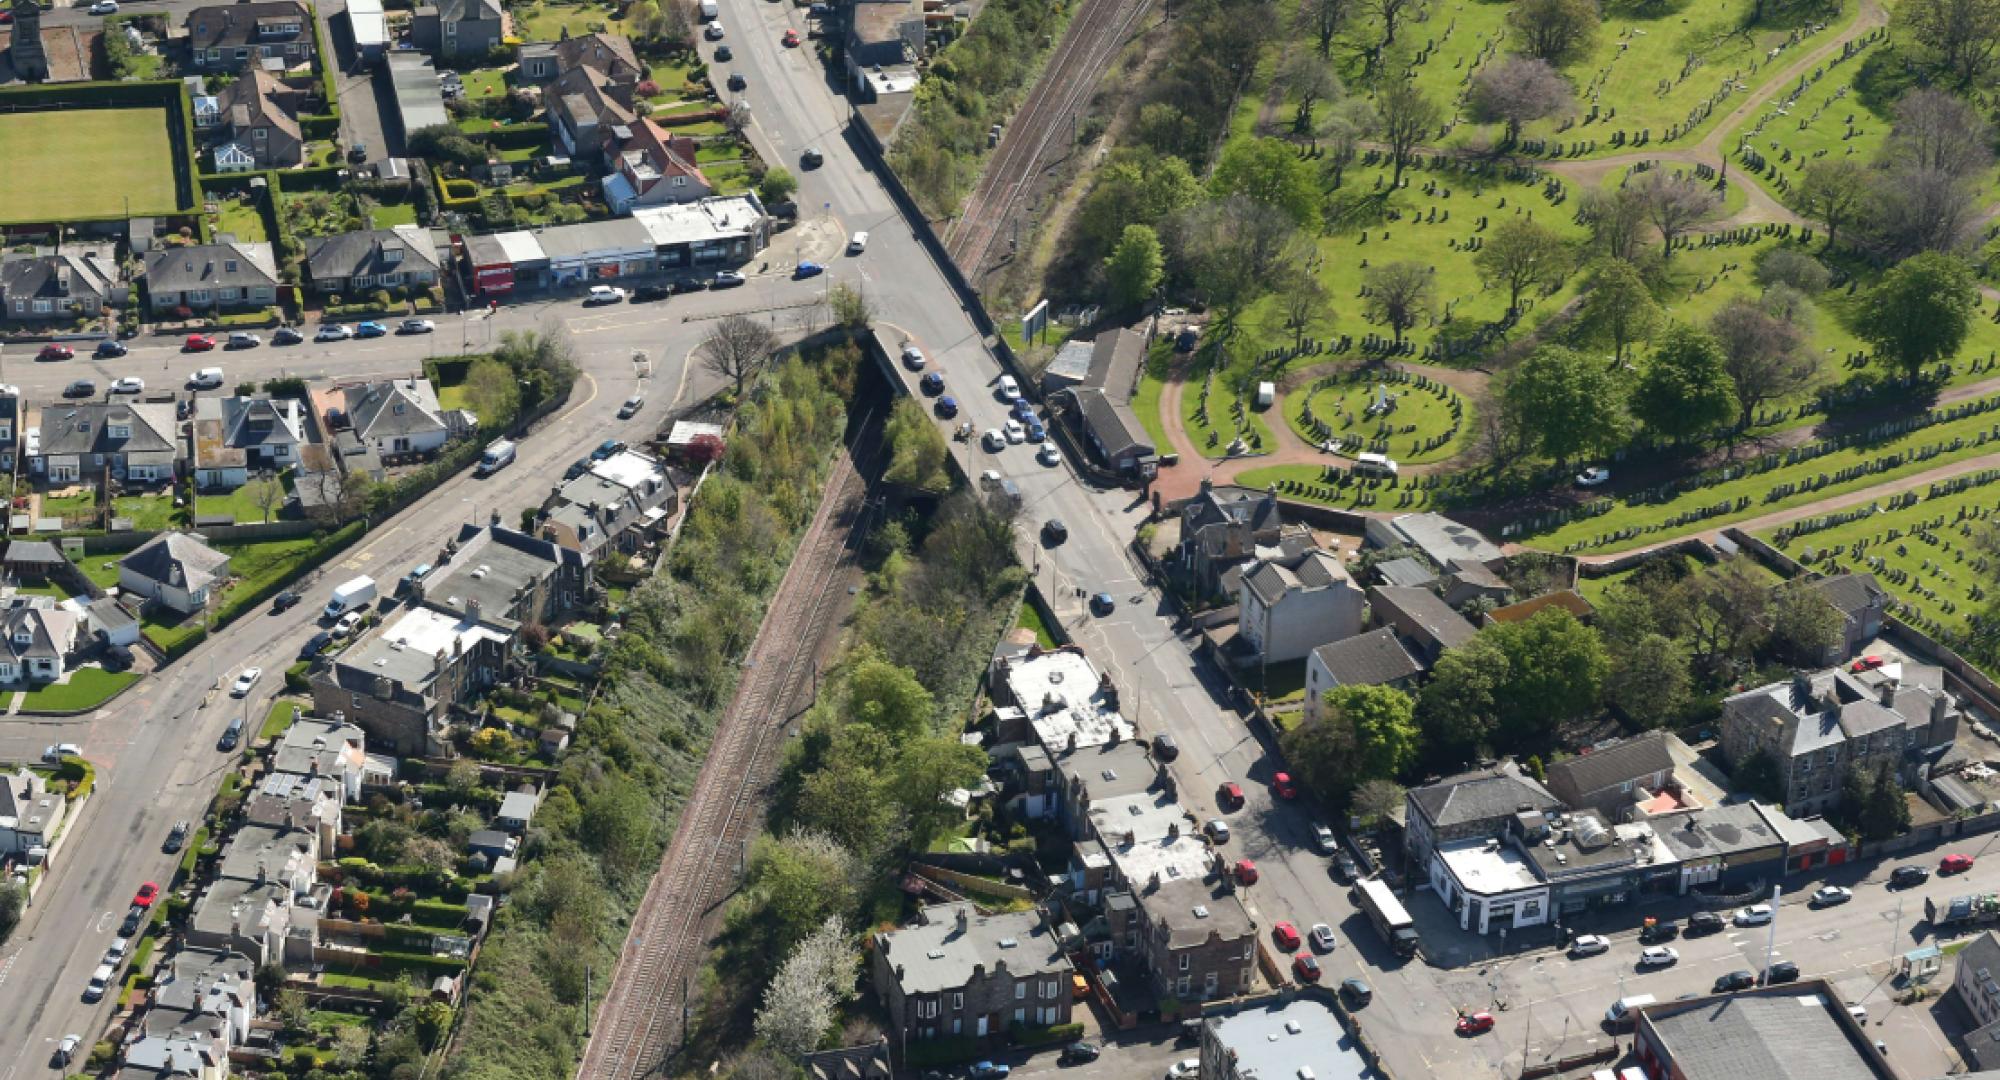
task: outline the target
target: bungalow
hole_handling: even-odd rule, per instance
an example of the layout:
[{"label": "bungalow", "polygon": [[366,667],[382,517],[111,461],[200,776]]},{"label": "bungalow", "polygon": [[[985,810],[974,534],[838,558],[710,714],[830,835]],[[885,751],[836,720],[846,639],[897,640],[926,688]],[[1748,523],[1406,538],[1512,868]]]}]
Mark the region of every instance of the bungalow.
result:
[{"label": "bungalow", "polygon": [[59,253],[7,255],[0,263],[0,304],[6,322],[26,324],[72,323],[81,318],[94,318],[107,309],[124,306],[128,293],[122,270],[112,251],[80,248]]},{"label": "bungalow", "polygon": [[669,135],[650,119],[641,117],[632,129],[632,137],[617,150],[611,174],[603,181],[606,201],[614,213],[626,214],[636,207],[683,203],[704,199],[713,194],[713,186],[695,163],[697,146],[692,138]]},{"label": "bungalow", "polygon": [[366,290],[404,288],[428,289],[439,280],[440,259],[428,231],[418,226],[397,226],[393,228],[347,233],[309,241],[306,254],[307,276],[313,290],[319,294],[358,293]]},{"label": "bungalow", "polygon": [[426,378],[407,378],[364,383],[341,388],[344,405],[338,426],[349,426],[360,441],[381,456],[431,453],[446,444],[453,430]]},{"label": "bungalow", "polygon": [[230,243],[162,247],[146,254],[144,279],[148,309],[156,316],[175,315],[180,312],[214,314],[254,310],[276,303],[279,277],[272,247],[267,243]]},{"label": "bungalow", "polygon": [[302,163],[304,141],[297,117],[304,95],[291,89],[268,71],[255,68],[215,95],[216,127],[223,135],[214,150],[216,171],[222,173],[293,167]]},{"label": "bungalow", "polygon": [[52,484],[74,483],[85,478],[96,479],[108,472],[114,480],[140,482],[173,480],[184,453],[174,406],[168,404],[107,401],[47,406],[42,411],[40,450],[29,458],[29,470]]},{"label": "bungalow", "polygon": [[62,678],[81,647],[90,640],[83,632],[83,621],[75,614],[58,606],[53,597],[37,595],[17,595],[0,614],[0,632],[4,632],[4,645],[0,645],[0,683],[50,683]]},{"label": "bungalow", "polygon": [[47,848],[63,820],[66,810],[66,796],[49,790],[42,776],[26,768],[20,768],[11,774],[0,774],[0,856],[21,857],[38,848]]},{"label": "bungalow", "polygon": [[149,599],[172,611],[187,615],[204,609],[211,599],[213,588],[229,576],[230,557],[207,546],[200,537],[184,532],[170,531],[161,534],[119,560],[119,582],[121,589]]},{"label": "bungalow", "polygon": [[312,61],[315,55],[313,18],[308,8],[295,0],[258,0],[194,8],[186,17],[190,65],[197,71],[238,73],[251,68],[281,72]]},{"label": "bungalow", "polygon": [[231,490],[244,486],[253,471],[278,471],[296,464],[307,441],[302,403],[294,398],[275,399],[233,396],[226,398],[197,398],[194,426],[194,470],[198,487]]}]

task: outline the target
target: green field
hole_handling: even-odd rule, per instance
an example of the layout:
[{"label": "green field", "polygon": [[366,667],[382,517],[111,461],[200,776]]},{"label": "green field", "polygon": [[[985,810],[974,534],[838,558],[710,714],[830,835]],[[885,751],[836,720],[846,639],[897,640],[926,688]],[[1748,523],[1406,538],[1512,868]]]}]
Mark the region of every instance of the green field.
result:
[{"label": "green field", "polygon": [[0,202],[0,222],[56,221],[166,213],[179,209],[166,111],[136,108],[16,113],[0,116],[0,162],[7,163],[7,198]]}]

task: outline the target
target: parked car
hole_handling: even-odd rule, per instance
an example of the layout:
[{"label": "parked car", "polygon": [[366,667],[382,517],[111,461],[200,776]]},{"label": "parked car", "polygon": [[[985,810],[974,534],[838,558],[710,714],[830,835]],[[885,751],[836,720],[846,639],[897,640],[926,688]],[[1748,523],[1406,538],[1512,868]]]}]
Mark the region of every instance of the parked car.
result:
[{"label": "parked car", "polygon": [[358,338],[373,338],[388,335],[388,330],[382,323],[374,321],[366,321],[356,324],[353,334]]},{"label": "parked car", "polygon": [[310,660],[316,657],[328,647],[333,641],[333,636],[330,632],[322,630],[315,633],[301,648],[298,659],[305,660]]},{"label": "parked car", "polygon": [[1916,865],[1906,865],[1895,868],[1890,874],[1889,885],[1894,888],[1905,888],[1921,884],[1928,880],[1931,872],[1927,867]]},{"label": "parked car", "polygon": [[408,335],[427,334],[432,333],[437,329],[433,320],[420,318],[404,319],[398,326],[398,333]]},{"label": "parked car", "polygon": [[186,384],[195,389],[212,389],[221,387],[225,380],[225,375],[222,369],[218,367],[202,368],[190,374]]},{"label": "parked car", "polygon": [[800,36],[797,30],[788,28],[781,39],[781,43],[788,48],[796,48],[800,43]]},{"label": "parked car", "polygon": [[1753,972],[1746,970],[1735,970],[1718,977],[1713,984],[1713,992],[1718,993],[1733,992],[1756,986],[1757,978]]},{"label": "parked car", "polygon": [[1973,856],[1953,852],[1942,857],[1939,864],[1938,873],[1946,875],[1961,873],[1968,871],[1973,867],[1975,860]]},{"label": "parked car", "polygon": [[296,344],[303,341],[304,337],[297,329],[290,327],[281,327],[273,333],[272,342],[273,346]]},{"label": "parked car", "polygon": [[1010,418],[1004,422],[1002,430],[1008,444],[1017,444],[1025,441],[1026,434],[1024,425],[1017,419]]},{"label": "parked car", "polygon": [[128,347],[117,341],[108,339],[99,342],[93,351],[94,356],[100,358],[116,358],[126,356],[129,351]]},{"label": "parked car", "polygon": [[118,0],[96,0],[88,9],[88,14],[101,16],[115,14],[120,10]]},{"label": "parked car", "polygon": [[629,299],[633,302],[654,302],[668,299],[671,295],[671,291],[667,285],[657,283],[638,286],[633,291]]},{"label": "parked car", "polygon": [[634,394],[626,399],[621,406],[618,413],[619,419],[627,419],[635,415],[644,408],[644,394]]},{"label": "parked car", "polygon": [[1046,429],[1040,421],[1031,419],[1026,422],[1026,438],[1029,443],[1042,443],[1046,438]]},{"label": "parked car", "polygon": [[1163,732],[1155,736],[1153,741],[1152,752],[1155,759],[1162,762],[1171,762],[1179,757],[1179,748],[1177,743],[1170,734]]},{"label": "parked car", "polygon": [[974,1080],[1003,1080],[1009,1075],[1010,1067],[1004,1063],[999,1063],[988,1060],[984,1060],[974,1064],[968,1071],[968,1075]]},{"label": "parked car", "polygon": [[996,453],[1004,450],[1008,441],[1000,429],[988,429],[983,434],[981,439],[983,447],[989,452]]},{"label": "parked car", "polygon": [[62,395],[67,398],[76,397],[90,397],[96,394],[96,384],[90,379],[79,379],[71,382],[62,390]]},{"label": "parked car", "polygon": [[714,60],[717,62],[728,62],[733,60],[733,51],[728,45],[724,44],[717,47],[714,54]]},{"label": "parked car", "polygon": [[1218,818],[1208,820],[1204,827],[1204,832],[1213,843],[1220,844],[1227,843],[1230,838],[1230,831],[1226,823]]},{"label": "parked car", "polygon": [[[1043,443],[1036,453],[1036,461],[1046,467],[1052,468],[1060,466],[1062,460],[1060,452],[1050,443]],[[1031,437],[1041,428],[1037,427],[1031,430]]]},{"label": "parked car", "polygon": [[1218,786],[1217,793],[1218,804],[1225,810],[1231,810],[1242,807],[1244,801],[1244,793],[1240,784],[1234,781],[1226,781]]},{"label": "parked car", "polygon": [[1571,958],[1582,958],[1608,952],[1611,946],[1610,940],[1602,935],[1587,934],[1578,936],[1571,943],[1568,951]]},{"label": "parked car", "polygon": [[711,21],[704,29],[704,38],[709,41],[719,41],[726,35],[720,22]]},{"label": "parked car", "polygon": [[1352,977],[1342,981],[1339,988],[1342,996],[1353,1006],[1364,1006],[1372,1001],[1372,988],[1363,980],[1357,977]]},{"label": "parked car", "polygon": [[1099,592],[1092,595],[1089,605],[1092,613],[1100,617],[1108,616],[1114,612],[1116,605],[1115,599],[1109,592]]},{"label": "parked car", "polygon": [[727,85],[730,90],[735,91],[741,91],[747,89],[747,81],[743,75],[739,72],[731,72],[727,80]]},{"label": "parked car", "polygon": [[1273,780],[1273,788],[1281,799],[1296,799],[1299,790],[1294,779],[1288,772],[1281,772],[1275,774]]},{"label": "parked car", "polygon": [[608,459],[627,449],[627,444],[621,441],[613,439],[607,439],[599,444],[592,452],[590,456],[592,461],[600,461]]},{"label": "parked car", "polygon": [[127,915],[121,923],[119,932],[120,936],[129,937],[136,935],[144,925],[147,915],[147,909],[135,906],[128,909]]},{"label": "parked car", "polygon": [[909,371],[920,371],[926,366],[926,357],[921,348],[913,344],[905,343],[902,348],[900,355],[901,362]]},{"label": "parked car", "polygon": [[1687,921],[1687,931],[1690,935],[1715,932],[1724,929],[1725,921],[1720,914],[1709,911],[1699,911],[1690,915]]},{"label": "parked car", "polygon": [[144,908],[150,907],[158,897],[159,887],[155,882],[147,881],[139,887],[132,902],[133,906]]},{"label": "parked car", "polygon": [[60,1041],[54,1053],[53,1064],[57,1067],[65,1067],[72,1064],[74,1056],[81,1043],[81,1036],[76,1034],[66,1034]]},{"label": "parked car", "polygon": [[1332,951],[1337,947],[1337,942],[1334,932],[1330,926],[1324,923],[1314,924],[1308,934],[1308,939],[1314,949],[1323,953]]},{"label": "parked car", "polygon": [[928,396],[935,396],[944,390],[944,380],[941,373],[934,371],[923,374],[919,382],[921,392]]},{"label": "parked car", "polygon": [[135,376],[126,376],[115,380],[111,385],[111,392],[115,394],[136,394],[144,392],[145,384],[142,378]]},{"label": "parked car", "polygon": [[808,147],[801,153],[801,164],[803,168],[812,169],[820,167],[823,163],[823,154],[816,148]]},{"label": "parked car", "polygon": [[364,616],[364,612],[357,610],[352,610],[343,615],[336,621],[331,629],[335,637],[345,637],[351,635],[358,627]]},{"label": "parked car", "polygon": [[717,289],[740,286],[746,283],[747,279],[742,273],[731,271],[719,271],[712,277],[712,287]]},{"label": "parked car", "polygon": [[1022,396],[1017,380],[1011,375],[1002,375],[999,379],[997,385],[997,393],[1001,400],[1009,402],[1015,401]]},{"label": "parked car", "polygon": [[300,593],[288,590],[279,593],[273,600],[272,614],[279,614],[296,605],[301,599]]},{"label": "parked car", "polygon": [[1322,973],[1321,968],[1316,957],[1309,953],[1302,952],[1295,954],[1292,967],[1295,978],[1302,983],[1316,983],[1320,981]]},{"label": "parked car", "polygon": [[948,395],[939,397],[934,407],[934,411],[939,418],[950,419],[956,417],[958,410],[958,405],[954,397]]},{"label": "parked car", "polygon": [[1042,530],[1043,537],[1051,545],[1059,544],[1065,541],[1069,535],[1066,524],[1060,518],[1050,518],[1045,521]]},{"label": "parked car", "polygon": [[1811,899],[1811,904],[1816,907],[1834,906],[1845,903],[1852,899],[1853,895],[1852,890],[1840,886],[1828,885],[1820,888],[1813,893]]},{"label": "parked car", "polygon": [[329,323],[321,325],[317,330],[314,336],[315,342],[322,342],[344,340],[354,337],[354,331],[346,325]]},{"label": "parked car", "polygon": [[1678,961],[1678,951],[1670,946],[1649,946],[1641,950],[1637,966],[1644,968],[1671,966]]},{"label": "parked car", "polygon": [[175,823],[171,829],[163,845],[163,849],[167,854],[176,853],[181,850],[190,831],[190,823],[184,819]]},{"label": "parked car", "polygon": [[249,694],[256,684],[261,676],[261,669],[257,667],[250,667],[243,670],[231,688],[231,696],[240,698]]},{"label": "parked car", "polygon": [[1287,921],[1280,921],[1273,926],[1271,933],[1274,943],[1280,948],[1288,952],[1294,951],[1300,946],[1302,938],[1294,925]]},{"label": "parked car", "polygon": [[707,290],[710,286],[710,279],[696,278],[680,278],[669,283],[669,291],[674,294],[688,293]]},{"label": "parked car", "polygon": [[[1192,1080],[1199,1077],[1200,1071],[1199,1058],[1188,1058],[1175,1063],[1169,1067],[1165,1074],[1166,1080]],[[1197,1042],[1200,1037],[1198,1025],[1195,1036]],[[1199,1025],[1200,1021],[1196,1020],[1194,1024]]]},{"label": "parked car", "polygon": [[262,338],[254,332],[244,331],[233,331],[227,337],[225,347],[234,350],[259,347],[262,343]]},{"label": "parked car", "polygon": [[1234,877],[1238,883],[1245,886],[1254,884],[1260,879],[1260,873],[1254,861],[1246,858],[1237,861],[1233,869]]},{"label": "parked car", "polygon": [[1757,904],[1738,909],[1732,921],[1738,926],[1755,926],[1768,924],[1774,919],[1774,912],[1770,904]]},{"label": "parked car", "polygon": [[864,253],[868,245],[870,234],[866,231],[856,231],[850,238],[846,251],[848,255],[855,256]]},{"label": "parked car", "polygon": [[55,764],[60,763],[65,757],[82,757],[82,749],[78,744],[70,743],[60,743],[46,747],[41,757],[44,763]]},{"label": "parked car", "polygon": [[1461,1016],[1456,1023],[1455,1030],[1460,1036],[1475,1036],[1492,1030],[1496,1022],[1492,1014],[1482,1011]]},{"label": "parked car", "polygon": [[1788,961],[1779,961],[1774,963],[1764,972],[1763,981],[1766,985],[1774,985],[1796,981],[1800,973],[1796,963]]},{"label": "parked car", "polygon": [[622,302],[626,299],[626,292],[622,287],[603,285],[592,285],[583,301],[587,305],[595,305],[614,304]]},{"label": "parked car", "polygon": [[212,336],[201,334],[190,334],[184,341],[183,348],[184,352],[203,352],[213,350],[216,346],[216,341]]},{"label": "parked car", "polygon": [[62,361],[71,359],[74,355],[74,350],[67,346],[56,344],[43,345],[36,355],[37,361]]}]

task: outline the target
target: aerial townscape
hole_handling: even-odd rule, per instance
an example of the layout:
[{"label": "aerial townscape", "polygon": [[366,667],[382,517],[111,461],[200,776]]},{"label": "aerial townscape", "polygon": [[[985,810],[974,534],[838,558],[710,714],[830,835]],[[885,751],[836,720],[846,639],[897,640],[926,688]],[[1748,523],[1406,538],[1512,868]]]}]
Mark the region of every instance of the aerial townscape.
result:
[{"label": "aerial townscape", "polygon": [[0,0],[0,1080],[1472,1080],[2000,1080],[2000,408],[2000,0]]}]

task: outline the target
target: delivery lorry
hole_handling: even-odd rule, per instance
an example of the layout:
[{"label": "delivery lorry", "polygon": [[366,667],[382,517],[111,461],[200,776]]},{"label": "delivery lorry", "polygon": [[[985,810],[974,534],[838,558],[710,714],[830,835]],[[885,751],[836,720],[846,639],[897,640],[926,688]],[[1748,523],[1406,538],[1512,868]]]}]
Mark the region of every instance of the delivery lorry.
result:
[{"label": "delivery lorry", "polygon": [[1414,921],[1386,883],[1378,879],[1364,879],[1355,886],[1354,899],[1397,956],[1407,958],[1415,955],[1419,941]]},{"label": "delivery lorry", "polygon": [[323,619],[327,621],[337,620],[346,614],[364,607],[377,597],[376,582],[369,576],[358,576],[336,587],[323,613]]}]

